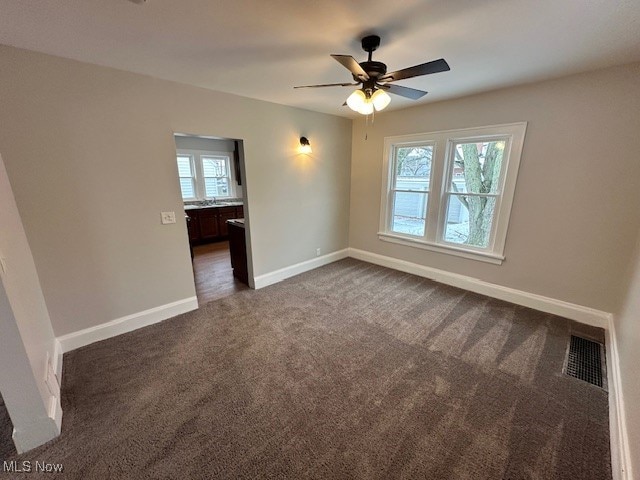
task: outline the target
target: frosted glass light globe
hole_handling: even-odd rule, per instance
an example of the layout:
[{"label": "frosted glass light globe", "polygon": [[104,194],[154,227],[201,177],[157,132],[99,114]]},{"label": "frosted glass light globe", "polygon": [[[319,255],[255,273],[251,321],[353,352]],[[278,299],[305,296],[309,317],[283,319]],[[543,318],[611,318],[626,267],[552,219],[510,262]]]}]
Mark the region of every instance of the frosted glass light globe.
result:
[{"label": "frosted glass light globe", "polygon": [[355,90],[346,100],[347,105],[354,111],[359,112],[362,107],[367,101],[365,93],[361,90]]},{"label": "frosted glass light globe", "polygon": [[380,111],[387,107],[391,100],[389,96],[384,90],[378,89],[374,93],[371,97],[371,101],[376,111]]}]

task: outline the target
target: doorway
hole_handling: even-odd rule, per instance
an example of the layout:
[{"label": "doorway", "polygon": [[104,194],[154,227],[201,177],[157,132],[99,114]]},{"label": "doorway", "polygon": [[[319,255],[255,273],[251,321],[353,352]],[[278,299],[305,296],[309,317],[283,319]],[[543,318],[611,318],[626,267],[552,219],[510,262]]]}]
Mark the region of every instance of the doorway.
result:
[{"label": "doorway", "polygon": [[244,180],[244,153],[242,140],[217,137],[182,134],[175,134],[177,168],[184,207],[193,266],[195,287],[199,305],[203,304],[249,288],[248,267],[249,257],[246,246],[248,223],[245,219],[247,211],[246,198],[246,188]]}]

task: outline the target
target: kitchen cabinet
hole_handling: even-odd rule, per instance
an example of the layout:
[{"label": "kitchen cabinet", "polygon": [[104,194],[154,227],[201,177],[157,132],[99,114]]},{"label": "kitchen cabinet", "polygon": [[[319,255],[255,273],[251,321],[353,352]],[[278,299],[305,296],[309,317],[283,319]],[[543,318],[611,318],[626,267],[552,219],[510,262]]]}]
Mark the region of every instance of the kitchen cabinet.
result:
[{"label": "kitchen cabinet", "polygon": [[245,233],[244,220],[232,220],[227,223],[227,225],[229,236],[229,240],[231,263],[233,270],[233,275],[242,282],[248,285],[248,274]]},{"label": "kitchen cabinet", "polygon": [[185,211],[190,220],[187,224],[189,235],[189,240],[192,245],[195,245],[223,240],[227,239],[229,235],[227,220],[242,218],[244,217],[244,210],[242,205],[238,206],[217,206],[212,206],[197,208],[192,208]]},{"label": "kitchen cabinet", "polygon": [[188,235],[190,243],[192,243],[200,238],[198,219],[197,210],[190,210],[185,212],[188,219],[187,223]]},{"label": "kitchen cabinet", "polygon": [[219,222],[217,208],[205,208],[198,211],[200,231],[200,241],[216,240],[219,236]]},{"label": "kitchen cabinet", "polygon": [[220,236],[225,236],[225,237],[229,235],[228,225],[227,224],[227,220],[238,218],[237,216],[235,207],[229,207],[219,212],[218,223]]}]

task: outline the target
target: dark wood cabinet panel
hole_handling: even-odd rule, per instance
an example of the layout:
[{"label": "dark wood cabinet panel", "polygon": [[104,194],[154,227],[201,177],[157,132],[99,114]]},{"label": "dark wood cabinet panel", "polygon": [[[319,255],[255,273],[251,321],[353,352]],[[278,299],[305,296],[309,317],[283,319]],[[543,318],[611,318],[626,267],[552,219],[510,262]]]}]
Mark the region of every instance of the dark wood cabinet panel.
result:
[{"label": "dark wood cabinet panel", "polygon": [[196,241],[200,238],[199,227],[199,222],[197,210],[186,211],[186,215],[187,215],[189,219],[187,222],[187,226],[190,243]]},{"label": "dark wood cabinet panel", "polygon": [[230,222],[228,226],[231,261],[234,276],[244,283],[248,285],[248,273],[245,236],[245,228]]},{"label": "dark wood cabinet panel", "polygon": [[201,209],[199,212],[200,240],[211,240],[219,237],[218,214],[214,208],[209,209]]},{"label": "dark wood cabinet panel", "polygon": [[237,216],[236,207],[225,207],[219,209],[219,235],[225,237],[229,235],[227,220],[238,218]]},{"label": "dark wood cabinet panel", "polygon": [[190,220],[187,225],[189,236],[189,240],[192,245],[217,241],[228,238],[229,233],[228,226],[226,222],[231,219],[244,218],[244,211],[243,206],[221,206],[217,207],[190,209],[185,211]]}]

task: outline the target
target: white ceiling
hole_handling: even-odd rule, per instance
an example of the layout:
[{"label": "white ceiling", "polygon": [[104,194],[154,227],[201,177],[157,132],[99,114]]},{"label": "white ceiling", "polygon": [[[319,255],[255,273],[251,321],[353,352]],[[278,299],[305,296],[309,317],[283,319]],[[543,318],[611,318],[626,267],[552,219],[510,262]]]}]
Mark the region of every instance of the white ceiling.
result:
[{"label": "white ceiling", "polygon": [[386,63],[390,71],[445,57],[452,71],[398,82],[398,84],[431,92],[417,102],[393,96],[391,109],[640,60],[640,0],[404,0],[400,3],[378,0],[179,0],[149,0],[141,5],[127,0],[0,0],[0,43],[273,102],[350,117],[352,112],[341,105],[352,89],[340,87],[321,89],[293,89],[294,85],[352,81],[350,73],[328,55],[332,53],[353,55],[359,62],[366,59],[359,40],[367,32],[381,35],[382,45],[374,54],[374,59]]}]

